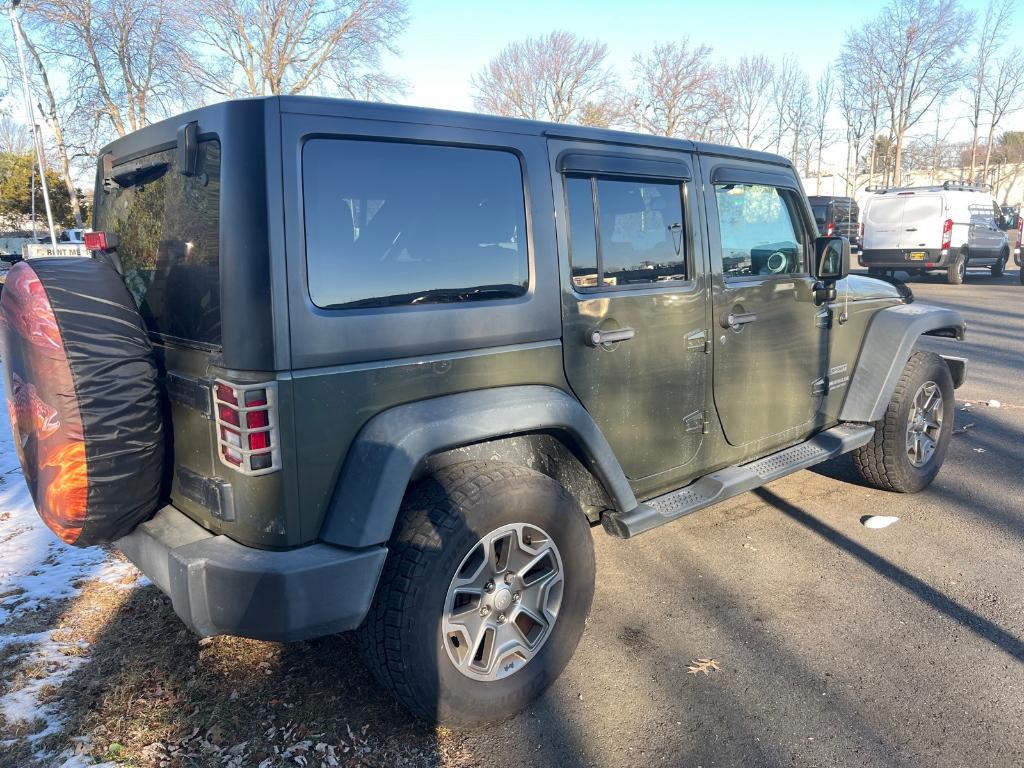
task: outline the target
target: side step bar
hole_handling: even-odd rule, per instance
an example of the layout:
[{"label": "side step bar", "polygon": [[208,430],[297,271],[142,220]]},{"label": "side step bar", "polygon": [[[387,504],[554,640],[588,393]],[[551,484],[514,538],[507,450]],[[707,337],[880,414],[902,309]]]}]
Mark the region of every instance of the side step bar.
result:
[{"label": "side step bar", "polygon": [[818,434],[804,442],[747,464],[732,466],[704,476],[685,487],[642,503],[628,512],[606,512],[602,517],[602,525],[608,534],[621,538],[629,538],[742,493],[749,491],[790,474],[851,451],[868,443],[874,434],[874,427],[869,425],[843,424]]}]

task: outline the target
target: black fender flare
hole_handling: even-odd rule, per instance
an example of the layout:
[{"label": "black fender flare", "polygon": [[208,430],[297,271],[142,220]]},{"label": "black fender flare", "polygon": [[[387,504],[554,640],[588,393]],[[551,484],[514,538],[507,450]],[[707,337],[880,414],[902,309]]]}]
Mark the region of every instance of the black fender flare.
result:
[{"label": "black fender flare", "polygon": [[488,440],[539,431],[550,431],[568,436],[582,451],[588,469],[598,478],[618,511],[629,511],[637,506],[636,498],[612,449],[592,417],[573,396],[557,388],[540,385],[524,385],[479,390],[438,397],[393,407],[372,417],[357,434],[344,463],[320,533],[320,540],[340,546],[365,547],[388,542],[407,486],[421,462],[434,453]]},{"label": "black fender flare", "polygon": [[[959,340],[964,339],[966,324],[961,315],[955,310],[915,302],[886,308],[877,312],[872,319],[864,338],[848,391],[839,415],[841,421],[870,423],[882,418],[905,366],[919,337],[923,335],[947,336]],[[962,383],[966,361],[956,357],[956,369],[951,363],[951,371],[957,384]]]}]

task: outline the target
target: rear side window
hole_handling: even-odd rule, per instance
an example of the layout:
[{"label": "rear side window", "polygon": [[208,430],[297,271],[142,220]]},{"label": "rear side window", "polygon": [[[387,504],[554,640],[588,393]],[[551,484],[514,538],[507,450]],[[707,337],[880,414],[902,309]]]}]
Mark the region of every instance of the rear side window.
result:
[{"label": "rear side window", "polygon": [[302,153],[308,281],[309,293],[314,304],[323,308],[395,306],[517,298],[527,292],[529,277],[525,205],[521,165],[515,154],[500,150],[366,140],[314,139],[307,142]]},{"label": "rear side window", "polygon": [[115,166],[106,191],[97,188],[94,225],[96,229],[118,235],[117,254],[122,265],[125,281],[137,304],[148,330],[156,335],[209,345],[220,345],[219,213],[220,199],[220,144],[217,140],[200,141],[196,175],[184,176],[178,173],[175,148],[134,160],[130,165]]},{"label": "rear side window", "polygon": [[569,176],[565,181],[570,239],[570,255],[573,283],[578,288],[638,286],[686,279],[686,259],[681,184],[670,182]]}]

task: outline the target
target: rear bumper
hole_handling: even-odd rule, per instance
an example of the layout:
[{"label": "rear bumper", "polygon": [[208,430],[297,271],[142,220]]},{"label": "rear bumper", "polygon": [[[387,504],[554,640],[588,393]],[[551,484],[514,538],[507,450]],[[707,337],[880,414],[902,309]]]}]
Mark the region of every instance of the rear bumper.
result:
[{"label": "rear bumper", "polygon": [[[940,249],[922,249],[866,249],[859,252],[858,259],[861,266],[871,268],[904,269],[921,269],[944,268],[948,266],[950,258],[950,252],[943,253]],[[911,259],[911,253],[924,253],[925,257],[921,259]]]},{"label": "rear bumper", "polygon": [[227,634],[273,641],[295,641],[353,629],[361,623],[369,607],[388,551],[383,546],[355,550],[320,543],[286,551],[260,550],[242,545],[225,536],[212,535],[170,504],[159,511],[156,516],[114,544],[171,599],[175,612],[199,636]]}]

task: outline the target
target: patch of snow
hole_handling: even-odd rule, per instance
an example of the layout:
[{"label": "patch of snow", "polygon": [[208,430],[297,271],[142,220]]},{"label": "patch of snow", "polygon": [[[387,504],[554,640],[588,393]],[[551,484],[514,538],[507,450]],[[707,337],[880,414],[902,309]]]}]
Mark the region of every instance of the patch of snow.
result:
[{"label": "patch of snow", "polygon": [[[32,669],[32,674],[0,698],[0,709],[9,724],[44,720],[45,728],[28,737],[32,743],[61,729],[64,721],[58,700],[43,706],[39,701],[45,687],[60,686],[88,658],[82,654],[87,645],[76,641],[55,641],[47,631],[20,635],[2,631],[8,622],[21,614],[38,609],[50,600],[76,597],[79,583],[97,579],[130,589],[139,583],[140,574],[131,564],[111,557],[105,548],[74,548],[60,541],[39,518],[23,478],[7,415],[0,412],[0,649],[9,649],[4,669]],[[53,765],[65,758],[62,768],[75,768],[92,764],[88,759],[68,753],[50,761]],[[0,404],[7,399],[0,378]]]},{"label": "patch of snow", "polygon": [[80,754],[74,754],[66,752],[59,755],[57,759],[65,758],[63,762],[55,764],[55,768],[116,768],[116,764],[112,762],[95,763],[88,756]]},{"label": "patch of snow", "polygon": [[9,635],[4,637],[6,646],[24,642],[31,643],[30,647],[7,658],[5,662],[8,667],[32,667],[45,672],[37,677],[28,678],[25,684],[10,691],[0,698],[0,709],[8,723],[23,722],[30,723],[38,719],[45,720],[45,728],[27,737],[33,742],[60,730],[63,720],[55,704],[40,705],[40,697],[45,687],[58,686],[78,667],[85,663],[86,657],[72,653],[86,645],[81,643],[53,641],[48,632],[26,635]]}]

